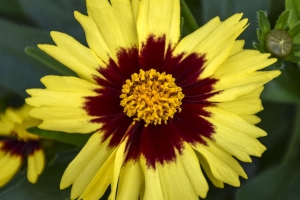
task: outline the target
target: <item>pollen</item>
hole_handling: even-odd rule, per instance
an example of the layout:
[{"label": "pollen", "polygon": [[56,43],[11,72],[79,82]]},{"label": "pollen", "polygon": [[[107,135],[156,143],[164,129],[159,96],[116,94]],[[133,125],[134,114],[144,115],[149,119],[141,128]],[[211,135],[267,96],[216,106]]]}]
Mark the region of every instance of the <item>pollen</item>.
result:
[{"label": "pollen", "polygon": [[169,74],[164,73],[160,73],[153,69],[144,72],[141,68],[139,74],[135,73],[131,75],[131,80],[127,79],[122,87],[122,93],[120,96],[121,100],[120,105],[124,107],[123,111],[126,115],[130,117],[134,117],[134,122],[144,120],[146,128],[150,123],[155,125],[163,123],[161,122],[167,123],[168,119],[173,117],[176,112],[180,112],[181,110],[182,99],[184,98],[184,94],[182,93],[182,89],[175,84],[175,79]]}]

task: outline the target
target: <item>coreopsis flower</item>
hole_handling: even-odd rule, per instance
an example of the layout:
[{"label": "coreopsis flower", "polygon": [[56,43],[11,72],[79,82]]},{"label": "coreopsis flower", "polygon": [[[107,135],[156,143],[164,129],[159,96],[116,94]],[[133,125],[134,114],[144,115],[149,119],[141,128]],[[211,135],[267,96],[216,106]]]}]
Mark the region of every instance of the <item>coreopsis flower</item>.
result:
[{"label": "coreopsis flower", "polygon": [[267,135],[265,131],[255,126],[260,120],[255,114],[263,108],[259,97],[263,89],[263,85],[279,75],[280,71],[258,71],[277,61],[268,58],[270,54],[263,54],[255,50],[243,50],[244,41],[236,40],[247,26],[247,19],[241,19],[243,14],[236,14],[222,22],[217,16],[193,33],[180,40],[180,4],[179,0],[103,0],[87,0],[87,16],[75,11],[75,17],[85,30],[88,47],[84,46],[68,35],[58,32],[50,32],[56,45],[38,45],[41,49],[77,73],[79,77],[46,76],[41,79],[46,89],[30,89],[26,91],[32,96],[25,101],[34,107],[29,114],[44,121],[38,126],[43,129],[73,133],[94,133],[78,155],[69,165],[63,175],[60,186],[61,190],[72,185],[71,199],[99,199],[111,184],[110,199],[192,199],[205,198],[208,191],[208,184],[204,172],[216,187],[223,187],[225,183],[235,186],[240,186],[239,176],[247,178],[246,174],[236,159],[246,162],[251,162],[251,156],[260,156],[266,149],[256,138]]},{"label": "coreopsis flower", "polygon": [[4,186],[7,183],[11,180],[18,171],[22,165],[27,156],[27,177],[28,181],[35,184],[44,167],[45,163],[44,153],[40,145],[40,140],[38,136],[29,133],[25,129],[36,126],[40,123],[40,120],[35,119],[27,115],[31,106],[24,104],[21,108],[17,109],[11,108],[7,108],[4,114],[0,115],[0,182],[0,187]]}]

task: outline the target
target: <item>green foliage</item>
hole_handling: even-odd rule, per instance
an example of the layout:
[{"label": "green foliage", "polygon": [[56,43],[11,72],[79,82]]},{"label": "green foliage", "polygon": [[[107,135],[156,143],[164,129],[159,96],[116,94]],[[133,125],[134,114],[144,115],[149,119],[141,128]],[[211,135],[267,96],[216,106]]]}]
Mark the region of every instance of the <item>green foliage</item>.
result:
[{"label": "green foliage", "polygon": [[[294,27],[289,30],[289,34],[290,34],[292,38],[298,37],[300,34],[300,23],[297,23]],[[298,42],[296,41],[294,40],[294,42]]]},{"label": "green foliage", "polygon": [[259,195],[254,198],[259,200],[272,199],[282,199],[293,200],[295,196],[300,195],[300,190],[296,189],[300,180],[300,141],[300,106],[297,106],[296,112],[293,124],[294,129],[289,142],[288,147],[283,159],[278,159],[278,163],[267,170],[263,172],[248,182],[238,191],[237,196],[237,200],[249,200],[253,199],[253,191],[256,191]]},{"label": "green foliage", "polygon": [[284,29],[286,28],[288,23],[290,19],[290,10],[287,10],[283,12],[278,19],[277,23],[276,21],[275,29]]},{"label": "green foliage", "polygon": [[31,45],[35,45],[39,43],[47,43],[51,42],[49,35],[47,32],[41,29],[18,25],[18,24],[0,18],[0,25],[1,29],[0,34],[0,38],[2,38],[0,41],[0,58],[1,62],[0,85],[8,90],[18,94],[23,97],[26,97],[25,89],[32,87],[41,87],[40,78],[47,74],[55,74],[55,72],[46,68],[40,68],[40,63],[27,56],[24,50],[26,46]]},{"label": "green foliage", "polygon": [[74,17],[74,9],[83,13],[86,13],[85,1],[81,0],[22,0],[18,0],[21,7],[25,14],[31,19],[33,23],[42,28],[48,31],[55,30],[70,34],[78,39],[82,42],[85,42],[84,37],[84,33],[81,27]]},{"label": "green foliage", "polygon": [[257,200],[263,200],[270,199],[274,200],[279,199],[293,200],[298,198],[291,198],[291,196],[300,195],[300,191],[298,189],[292,190],[293,187],[297,186],[297,180],[299,183],[300,177],[299,165],[297,169],[295,166],[290,165],[286,165],[280,164],[272,167],[252,180],[248,182],[238,191],[237,196],[237,200],[253,200],[254,196],[253,191],[257,194],[255,198]]},{"label": "green foliage", "polygon": [[267,17],[267,16],[266,12],[262,11],[260,11],[257,13],[257,17],[260,29],[261,29],[261,33],[264,38],[269,32],[270,32],[271,28],[269,21]]},{"label": "green foliage", "polygon": [[28,132],[39,136],[43,138],[56,140],[59,141],[69,144],[75,145],[78,146],[83,146],[88,140],[91,135],[92,134],[79,134],[73,133],[71,134],[63,132],[52,131],[40,129],[36,127],[34,127],[29,129],[28,128]]},{"label": "green foliage", "polygon": [[291,19],[290,17],[289,24],[290,28],[293,28],[300,20],[300,1],[298,0],[286,0],[286,9],[291,11]]},{"label": "green foliage", "polygon": [[285,69],[280,76],[271,82],[266,85],[266,89],[263,93],[262,95],[262,99],[265,100],[273,102],[287,103],[292,104],[300,104],[300,88],[299,75],[300,77],[299,67],[289,65],[284,68]]},{"label": "green foliage", "polygon": [[[48,67],[54,70],[61,75],[70,76],[77,76],[76,73],[71,70],[53,58],[39,49],[35,47],[34,47],[29,46],[25,48],[25,52],[32,57],[44,64]],[[41,65],[41,69],[45,67]]]}]

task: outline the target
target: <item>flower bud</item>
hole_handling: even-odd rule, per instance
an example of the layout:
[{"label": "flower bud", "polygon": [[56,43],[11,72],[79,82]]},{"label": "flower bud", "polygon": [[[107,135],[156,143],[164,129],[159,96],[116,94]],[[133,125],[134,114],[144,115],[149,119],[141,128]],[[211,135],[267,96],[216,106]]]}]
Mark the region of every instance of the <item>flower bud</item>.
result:
[{"label": "flower bud", "polygon": [[269,52],[275,57],[279,58],[283,58],[287,56],[292,52],[293,48],[293,40],[289,33],[286,31],[282,29],[274,29],[269,32],[266,38],[266,47],[268,51]]}]

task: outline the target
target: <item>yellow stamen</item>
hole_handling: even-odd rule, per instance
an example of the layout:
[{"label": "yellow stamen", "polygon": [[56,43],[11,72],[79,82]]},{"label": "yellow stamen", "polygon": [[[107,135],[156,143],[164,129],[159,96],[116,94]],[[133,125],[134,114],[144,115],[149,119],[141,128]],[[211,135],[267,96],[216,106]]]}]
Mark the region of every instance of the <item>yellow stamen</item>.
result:
[{"label": "yellow stamen", "polygon": [[163,120],[166,124],[169,118],[173,118],[174,113],[181,111],[180,105],[182,104],[181,100],[183,99],[184,95],[181,91],[183,90],[175,84],[175,80],[170,74],[160,73],[153,69],[145,72],[141,69],[139,74],[135,73],[131,75],[131,80],[127,79],[125,84],[122,87],[122,94],[120,95],[121,101],[120,105],[124,107],[124,112],[130,117],[135,117],[134,121],[144,120],[147,127],[150,123],[155,125],[160,124]]}]

